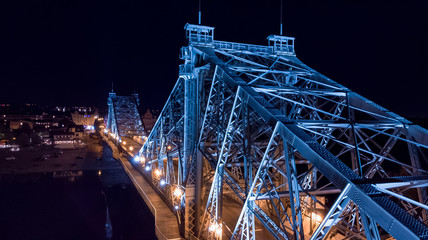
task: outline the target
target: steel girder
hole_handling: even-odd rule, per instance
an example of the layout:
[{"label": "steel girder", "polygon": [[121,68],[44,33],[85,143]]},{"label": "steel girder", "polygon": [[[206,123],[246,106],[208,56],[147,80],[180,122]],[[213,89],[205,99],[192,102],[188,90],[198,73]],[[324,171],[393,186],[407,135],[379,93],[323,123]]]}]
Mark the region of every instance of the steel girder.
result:
[{"label": "steel girder", "polygon": [[138,104],[139,102],[137,93],[130,96],[117,96],[114,92],[109,93],[108,105],[107,128],[111,136],[118,141],[120,141],[121,137],[127,136],[132,138],[132,136],[138,136],[142,137],[144,134],[144,130],[138,109]]},{"label": "steel girder", "polygon": [[[255,231],[256,226],[263,226],[276,239],[320,239],[332,237],[380,239],[391,235],[398,239],[427,239],[427,167],[428,131],[379,106],[315,71],[298,60],[289,39],[270,37],[273,47],[214,41],[212,27],[185,25],[190,45],[181,49],[180,57],[186,62],[180,68],[180,77],[147,141],[139,153],[146,158],[141,167],[147,170],[158,190],[163,194],[183,225],[186,237],[255,239],[260,232]],[[242,206],[239,219],[231,220],[224,216],[225,194]],[[195,198],[206,205],[203,216],[198,213]],[[161,176],[167,176],[167,184],[160,184]],[[190,186],[201,184],[199,189]],[[164,163],[169,166],[165,173]],[[154,170],[153,163],[161,173]],[[326,204],[327,200],[335,204]]]}]

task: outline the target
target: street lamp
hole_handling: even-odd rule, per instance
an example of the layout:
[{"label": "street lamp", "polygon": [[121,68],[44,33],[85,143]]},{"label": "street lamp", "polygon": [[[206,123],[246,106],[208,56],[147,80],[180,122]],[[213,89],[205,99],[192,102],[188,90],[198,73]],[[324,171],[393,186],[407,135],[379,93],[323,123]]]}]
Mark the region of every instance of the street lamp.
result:
[{"label": "street lamp", "polygon": [[218,222],[216,222],[212,223],[209,227],[209,231],[211,232],[215,232],[216,235],[221,236],[222,232],[222,225],[217,223]]},{"label": "street lamp", "polygon": [[182,194],[182,190],[178,187],[174,190],[173,195],[177,197],[181,197]]},{"label": "street lamp", "polygon": [[312,218],[317,222],[321,222],[322,221],[322,217],[319,215],[313,212],[312,214]]}]

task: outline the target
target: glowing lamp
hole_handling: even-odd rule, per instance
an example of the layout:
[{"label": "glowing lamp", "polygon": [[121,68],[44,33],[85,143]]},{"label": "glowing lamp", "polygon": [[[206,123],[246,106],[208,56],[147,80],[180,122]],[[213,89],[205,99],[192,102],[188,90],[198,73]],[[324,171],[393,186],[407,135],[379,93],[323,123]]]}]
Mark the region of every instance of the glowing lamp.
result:
[{"label": "glowing lamp", "polygon": [[210,232],[215,231],[216,228],[215,224],[211,224],[209,227],[209,230]]},{"label": "glowing lamp", "polygon": [[221,225],[218,225],[216,230],[215,231],[216,235],[221,235],[222,233],[222,229]]},{"label": "glowing lamp", "polygon": [[174,190],[173,195],[177,197],[181,197],[182,194],[182,190],[178,187]]},{"label": "glowing lamp", "polygon": [[222,225],[220,224],[218,224],[215,222],[210,225],[208,230],[211,232],[215,232],[216,235],[221,235],[222,233]]},{"label": "glowing lamp", "polygon": [[312,213],[312,218],[317,222],[321,222],[322,221],[322,217],[319,215],[315,213]]}]

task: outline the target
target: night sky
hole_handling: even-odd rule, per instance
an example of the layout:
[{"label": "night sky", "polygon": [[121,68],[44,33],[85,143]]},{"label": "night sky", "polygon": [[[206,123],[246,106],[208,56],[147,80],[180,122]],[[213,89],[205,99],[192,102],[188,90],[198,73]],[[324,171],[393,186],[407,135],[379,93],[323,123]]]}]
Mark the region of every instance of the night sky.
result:
[{"label": "night sky", "polygon": [[[50,0],[42,1],[36,0],[20,1],[0,2],[0,103],[34,103],[54,105],[93,105],[105,107],[107,94],[113,81],[115,91],[120,95],[128,95],[135,90],[140,94],[143,107],[161,109],[177,79],[178,66],[181,62],[178,58],[179,48],[185,44],[185,33],[183,29],[186,22],[197,23],[198,0],[156,1],[130,1]],[[284,34],[295,37],[296,53],[300,60],[316,70],[381,105],[401,115],[413,117],[428,117],[427,71],[428,67],[428,1],[396,1],[392,0],[376,1],[363,0],[359,1],[284,0]],[[214,39],[267,45],[266,37],[270,34],[279,34],[280,0],[265,0],[253,1],[202,0],[202,24],[216,27]]]}]

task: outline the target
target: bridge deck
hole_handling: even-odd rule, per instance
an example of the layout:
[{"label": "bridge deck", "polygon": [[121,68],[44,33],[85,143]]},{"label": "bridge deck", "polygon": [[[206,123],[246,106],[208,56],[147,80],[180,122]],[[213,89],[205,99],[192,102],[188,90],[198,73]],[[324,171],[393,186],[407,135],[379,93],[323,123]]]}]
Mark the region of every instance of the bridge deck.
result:
[{"label": "bridge deck", "polygon": [[[182,239],[179,233],[177,221],[175,216],[168,207],[159,196],[152,188],[148,182],[134,169],[128,159],[120,155],[118,157],[125,171],[141,196],[151,211],[155,218],[155,228],[156,235],[159,240],[167,240]],[[103,139],[109,144],[113,151],[117,153],[118,151],[116,146],[105,138]]]}]

